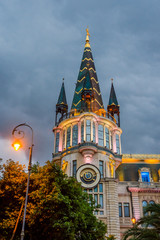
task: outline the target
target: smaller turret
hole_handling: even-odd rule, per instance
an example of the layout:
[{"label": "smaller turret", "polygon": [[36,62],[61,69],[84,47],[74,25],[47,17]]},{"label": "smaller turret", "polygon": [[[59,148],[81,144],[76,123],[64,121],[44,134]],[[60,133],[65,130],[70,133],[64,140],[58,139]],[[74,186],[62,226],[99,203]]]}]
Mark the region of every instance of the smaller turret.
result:
[{"label": "smaller turret", "polygon": [[64,77],[63,80],[61,90],[59,96],[58,101],[56,105],[56,122],[57,124],[57,119],[58,113],[60,113],[62,118],[63,118],[64,114],[67,114],[68,110],[68,106],[66,98],[64,83]]},{"label": "smaller turret", "polygon": [[119,127],[120,127],[120,105],[119,107],[117,99],[113,84],[113,78],[110,80],[112,81],[111,86],[110,96],[109,99],[109,103],[107,107],[107,110],[108,118],[112,117],[115,122],[116,122]]}]

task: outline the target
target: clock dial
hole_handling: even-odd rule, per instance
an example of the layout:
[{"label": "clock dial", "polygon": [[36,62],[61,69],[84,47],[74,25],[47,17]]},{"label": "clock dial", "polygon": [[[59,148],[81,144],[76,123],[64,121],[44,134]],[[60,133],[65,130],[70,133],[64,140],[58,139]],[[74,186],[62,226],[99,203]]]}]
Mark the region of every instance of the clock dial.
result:
[{"label": "clock dial", "polygon": [[100,180],[100,173],[98,169],[98,168],[91,164],[85,164],[78,168],[76,175],[78,183],[79,182],[81,182],[81,185],[86,188],[91,188],[97,185]]}]

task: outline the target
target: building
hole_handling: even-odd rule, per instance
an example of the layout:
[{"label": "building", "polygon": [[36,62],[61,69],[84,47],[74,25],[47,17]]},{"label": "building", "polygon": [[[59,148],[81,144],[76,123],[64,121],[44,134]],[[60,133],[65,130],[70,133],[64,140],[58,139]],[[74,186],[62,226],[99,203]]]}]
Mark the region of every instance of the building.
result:
[{"label": "building", "polygon": [[66,98],[64,82],[63,81],[56,107],[56,117],[55,126],[53,130],[55,137],[53,159],[55,163],[59,164],[64,172],[70,176],[74,176],[84,189],[100,206],[99,210],[94,213],[100,219],[107,223],[108,235],[112,234],[116,236],[116,239],[120,239],[123,232],[132,226],[131,218],[135,217],[137,221],[143,214],[143,208],[147,203],[160,202],[160,155],[141,155],[137,154],[129,155],[121,153],[121,138],[122,130],[120,127],[120,107],[118,103],[112,80],[108,106],[105,111],[101,94],[98,80],[92,55],[89,39],[89,33],[87,28],[86,41],[77,82],[70,111],[68,113],[68,107]]}]

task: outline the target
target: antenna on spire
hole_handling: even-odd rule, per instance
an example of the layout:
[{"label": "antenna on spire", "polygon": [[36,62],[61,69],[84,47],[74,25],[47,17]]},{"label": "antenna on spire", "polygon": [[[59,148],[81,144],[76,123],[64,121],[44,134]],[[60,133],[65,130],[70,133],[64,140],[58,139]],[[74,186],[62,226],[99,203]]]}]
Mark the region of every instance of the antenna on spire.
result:
[{"label": "antenna on spire", "polygon": [[63,83],[64,82],[64,78],[62,78]]},{"label": "antenna on spire", "polygon": [[112,78],[111,78],[111,79],[112,84],[114,79]]}]

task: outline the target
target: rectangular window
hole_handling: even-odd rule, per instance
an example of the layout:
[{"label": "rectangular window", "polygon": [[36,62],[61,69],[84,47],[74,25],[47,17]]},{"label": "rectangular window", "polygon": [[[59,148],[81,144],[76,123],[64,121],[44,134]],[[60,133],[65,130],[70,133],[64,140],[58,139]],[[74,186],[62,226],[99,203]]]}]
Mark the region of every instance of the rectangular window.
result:
[{"label": "rectangular window", "polygon": [[100,215],[104,215],[104,211],[100,211]]},{"label": "rectangular window", "polygon": [[130,217],[130,214],[129,203],[123,203],[124,209],[124,216],[126,217]]},{"label": "rectangular window", "polygon": [[122,203],[119,203],[119,217],[120,217],[124,216],[122,214]]},{"label": "rectangular window", "polygon": [[150,172],[141,172],[142,182],[150,182],[149,173]]},{"label": "rectangular window", "polygon": [[95,206],[98,205],[98,196],[99,195],[95,194],[94,195]]},{"label": "rectangular window", "polygon": [[84,122],[81,122],[81,142],[85,141],[84,140]]},{"label": "rectangular window", "polygon": [[66,145],[67,148],[70,147],[70,141],[71,131],[71,127],[68,127],[67,130],[67,147]]},{"label": "rectangular window", "polygon": [[98,187],[97,186],[94,188],[94,192],[98,192]]},{"label": "rectangular window", "polygon": [[117,154],[120,154],[120,150],[119,141],[119,136],[120,135],[116,134],[116,144]]},{"label": "rectangular window", "polygon": [[99,185],[99,192],[103,192],[103,184],[101,182]]},{"label": "rectangular window", "polygon": [[104,176],[104,172],[103,161],[99,161],[99,168],[101,176],[102,179]]},{"label": "rectangular window", "polygon": [[107,127],[105,127],[105,133],[106,143],[105,144],[107,148],[111,148],[109,146],[109,131]]},{"label": "rectangular window", "polygon": [[99,197],[99,201],[100,207],[102,210],[103,206],[103,194],[100,194]]},{"label": "rectangular window", "polygon": [[104,138],[103,125],[98,125],[98,143],[100,146],[104,146]]},{"label": "rectangular window", "polygon": [[72,133],[72,146],[74,146],[78,144],[78,125],[77,124],[73,126]]},{"label": "rectangular window", "polygon": [[57,132],[56,135],[56,142],[55,149],[55,153],[58,153],[59,147],[59,132]]},{"label": "rectangular window", "polygon": [[92,189],[89,189],[89,192],[92,192]]},{"label": "rectangular window", "polygon": [[77,176],[76,175],[77,165],[77,160],[73,160],[73,177]]},{"label": "rectangular window", "polygon": [[90,120],[86,120],[86,141],[90,142],[91,140],[91,121]]}]

